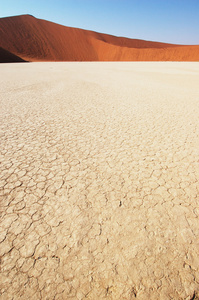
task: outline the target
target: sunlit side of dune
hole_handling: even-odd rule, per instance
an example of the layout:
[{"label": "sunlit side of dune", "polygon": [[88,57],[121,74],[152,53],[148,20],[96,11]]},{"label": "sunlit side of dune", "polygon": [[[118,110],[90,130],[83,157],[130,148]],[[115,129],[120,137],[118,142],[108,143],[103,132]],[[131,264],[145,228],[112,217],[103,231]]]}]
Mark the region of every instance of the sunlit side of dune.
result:
[{"label": "sunlit side of dune", "polygon": [[[29,15],[20,15],[22,16],[9,17],[0,19],[0,45],[3,49],[18,57],[16,61],[20,59],[28,61],[199,61],[199,46],[185,46],[139,40],[119,37],[76,28],[67,27],[54,23],[36,18]],[[3,55],[0,51],[1,61],[3,63]],[[13,58],[9,61],[14,61]]]}]

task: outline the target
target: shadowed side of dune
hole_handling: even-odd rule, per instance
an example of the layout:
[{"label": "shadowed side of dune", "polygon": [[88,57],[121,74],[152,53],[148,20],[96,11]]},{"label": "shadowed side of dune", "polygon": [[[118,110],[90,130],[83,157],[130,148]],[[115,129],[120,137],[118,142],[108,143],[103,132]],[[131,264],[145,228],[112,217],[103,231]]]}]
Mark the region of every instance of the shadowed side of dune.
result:
[{"label": "shadowed side of dune", "polygon": [[109,35],[81,29],[68,27],[47,21],[39,19],[29,15],[18,16],[5,18],[0,18],[0,46],[15,55],[25,60],[32,61],[170,61],[199,61],[199,46],[184,46],[126,38]]},{"label": "shadowed side of dune", "polygon": [[7,63],[22,62],[27,62],[20,57],[12,53],[7,50],[6,50],[1,47],[0,48],[0,63]]}]

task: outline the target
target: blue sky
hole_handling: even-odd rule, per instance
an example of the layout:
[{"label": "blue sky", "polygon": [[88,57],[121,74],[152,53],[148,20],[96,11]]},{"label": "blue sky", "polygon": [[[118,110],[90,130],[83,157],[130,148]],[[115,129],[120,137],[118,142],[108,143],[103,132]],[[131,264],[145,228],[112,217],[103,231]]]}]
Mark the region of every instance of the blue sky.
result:
[{"label": "blue sky", "polygon": [[92,30],[105,33],[133,38],[182,44],[199,44],[199,0],[0,0],[0,17],[12,16],[22,14],[31,14],[36,17],[44,19],[64,25],[69,26]]}]

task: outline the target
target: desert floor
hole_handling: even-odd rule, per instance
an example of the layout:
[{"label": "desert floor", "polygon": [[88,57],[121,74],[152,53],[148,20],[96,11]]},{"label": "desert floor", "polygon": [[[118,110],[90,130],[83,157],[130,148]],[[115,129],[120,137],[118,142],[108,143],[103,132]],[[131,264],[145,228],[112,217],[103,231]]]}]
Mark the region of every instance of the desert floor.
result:
[{"label": "desert floor", "polygon": [[1,158],[0,173],[1,217],[0,242],[1,268],[1,299],[119,299],[198,299],[199,281],[199,63],[121,63],[85,63],[42,63],[4,64],[0,65],[0,86]]}]

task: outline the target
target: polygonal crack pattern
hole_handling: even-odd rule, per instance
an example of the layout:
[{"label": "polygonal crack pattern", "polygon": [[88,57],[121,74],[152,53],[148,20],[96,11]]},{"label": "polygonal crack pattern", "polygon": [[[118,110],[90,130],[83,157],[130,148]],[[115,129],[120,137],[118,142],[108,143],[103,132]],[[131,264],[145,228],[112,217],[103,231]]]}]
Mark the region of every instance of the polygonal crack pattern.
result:
[{"label": "polygonal crack pattern", "polygon": [[19,65],[1,65],[0,117],[1,121],[0,184],[1,210],[0,238],[1,274],[0,282],[2,299],[151,299],[198,299],[199,281],[199,209],[198,205],[199,183],[199,115],[198,100],[199,64],[129,63],[34,63]]}]

